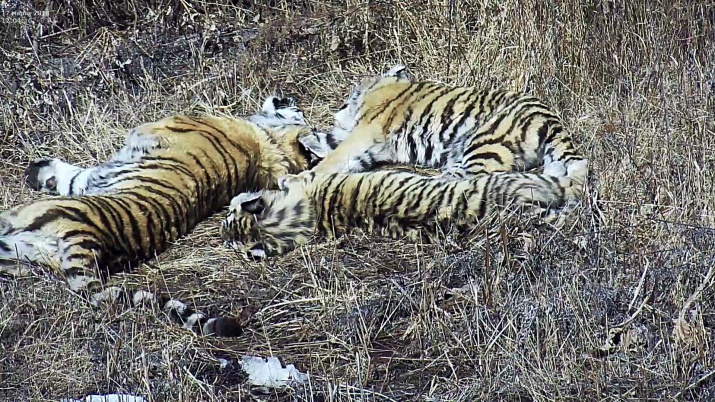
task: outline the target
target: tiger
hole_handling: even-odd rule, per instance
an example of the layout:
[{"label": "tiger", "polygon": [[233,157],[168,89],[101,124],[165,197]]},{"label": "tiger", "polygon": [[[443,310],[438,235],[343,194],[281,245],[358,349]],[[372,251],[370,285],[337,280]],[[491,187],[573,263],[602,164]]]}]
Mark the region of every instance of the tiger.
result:
[{"label": "tiger", "polygon": [[[413,82],[402,65],[397,65],[382,74],[364,79],[350,94],[334,116],[333,141],[339,144],[300,180],[285,179],[302,183],[301,190],[290,189],[286,194],[247,192],[232,199],[227,218],[222,222],[221,235],[226,244],[254,258],[283,253],[304,243],[314,228],[325,235],[344,233],[355,227],[362,227],[392,237],[416,238],[422,229],[432,232],[449,221],[464,230],[483,218],[492,207],[512,203],[524,208],[537,204],[533,212],[556,214],[557,208],[571,209],[580,196],[588,168],[588,160],[578,153],[559,116],[540,100],[532,96],[503,90],[478,90],[472,87],[454,87],[432,82]],[[379,166],[391,163],[407,163],[442,169],[440,176],[430,178],[404,173],[368,172]],[[543,164],[543,173],[523,173]]]},{"label": "tiger", "polygon": [[311,170],[319,173],[354,172],[369,171],[382,164],[403,163],[422,165],[443,170],[440,177],[447,179],[459,179],[497,172],[524,171],[543,165],[546,173],[557,177],[577,175],[588,166],[588,160],[577,151],[560,118],[553,110],[534,96],[503,90],[479,90],[473,87],[454,87],[434,82],[413,82],[403,65],[397,65],[380,75],[365,78],[350,94],[334,116],[333,137],[340,144]]},{"label": "tiger", "polygon": [[228,205],[235,195],[245,191],[276,188],[278,178],[286,174],[300,172],[316,165],[326,154],[332,141],[331,134],[319,132],[308,125],[295,99],[270,96],[263,102],[261,111],[245,119],[222,116],[199,116],[174,115],[130,129],[124,145],[107,161],[85,169],[56,158],[42,158],[32,161],[25,170],[25,182],[32,189],[53,195],[0,212],[0,272],[15,276],[27,273],[22,263],[42,264],[57,272],[66,282],[70,290],[84,295],[94,307],[107,301],[122,300],[135,305],[146,303],[155,304],[186,328],[205,335],[238,336],[243,332],[240,323],[232,317],[210,317],[193,309],[181,301],[143,290],[130,290],[115,286],[104,286],[109,275],[135,266],[166,250],[172,242],[190,232],[199,222]]},{"label": "tiger", "polygon": [[452,227],[460,233],[470,233],[478,223],[513,209],[505,208],[514,206],[532,215],[542,217],[554,217],[571,201],[580,198],[587,170],[583,169],[568,177],[557,177],[541,173],[513,172],[499,172],[457,180],[445,180],[437,176],[427,176],[404,171],[386,170],[356,173],[321,173],[309,171],[283,177],[278,181],[279,190],[241,193],[231,201],[228,216],[221,222],[220,235],[225,244],[234,249],[246,260],[256,260],[283,254],[305,244],[316,234],[320,237],[338,237],[355,229],[397,239],[432,242],[438,233],[448,233]]}]

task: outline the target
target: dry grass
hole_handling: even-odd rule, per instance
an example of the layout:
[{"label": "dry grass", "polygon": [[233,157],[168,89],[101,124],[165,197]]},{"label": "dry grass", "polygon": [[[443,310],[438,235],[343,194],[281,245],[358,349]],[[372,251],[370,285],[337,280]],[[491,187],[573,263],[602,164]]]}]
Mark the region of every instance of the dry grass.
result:
[{"label": "dry grass", "polygon": [[[123,309],[94,311],[40,268],[31,279],[0,280],[0,400],[49,400],[100,392],[136,392],[156,401],[247,400],[254,398],[234,362],[243,354],[274,355],[313,375],[309,389],[265,396],[269,400],[662,400],[715,400],[715,292],[709,271],[715,264],[715,72],[715,9],[704,2],[525,1],[313,2],[215,2],[166,0],[94,6],[92,2],[34,1],[34,10],[48,10],[46,15],[0,25],[0,209],[39,197],[21,185],[22,170],[33,157],[58,155],[78,164],[92,164],[111,156],[129,128],[174,112],[246,113],[255,110],[261,97],[277,89],[298,94],[310,120],[323,128],[353,82],[401,61],[419,78],[484,87],[507,87],[536,93],[558,107],[592,165],[586,201],[574,225],[560,231],[523,224],[507,226],[488,244],[482,235],[459,247],[426,246],[354,236],[335,243],[316,244],[262,264],[245,265],[217,241],[217,215],[151,264],[114,279],[166,289],[208,311],[237,313],[249,303],[258,311],[245,337],[235,340],[201,339],[174,326],[160,313]],[[233,366],[221,369],[216,357],[231,359]]]}]

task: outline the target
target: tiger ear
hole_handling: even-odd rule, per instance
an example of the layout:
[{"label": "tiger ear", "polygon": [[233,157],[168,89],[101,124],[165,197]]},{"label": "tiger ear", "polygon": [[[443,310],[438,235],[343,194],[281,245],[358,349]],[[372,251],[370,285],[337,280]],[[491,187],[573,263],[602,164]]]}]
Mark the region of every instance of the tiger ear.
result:
[{"label": "tiger ear", "polygon": [[402,79],[409,79],[409,77],[406,71],[406,66],[402,65],[396,65],[391,68],[391,69],[381,75],[384,77],[394,77],[392,76]]},{"label": "tiger ear", "polygon": [[327,144],[321,142],[317,136],[313,133],[312,133],[298,139],[299,143],[314,156],[322,160],[327,154],[330,150]]},{"label": "tiger ear", "polygon": [[244,211],[251,214],[259,214],[265,209],[265,205],[260,193],[242,193],[237,196],[233,199],[231,203],[231,207],[234,208],[238,206]]}]

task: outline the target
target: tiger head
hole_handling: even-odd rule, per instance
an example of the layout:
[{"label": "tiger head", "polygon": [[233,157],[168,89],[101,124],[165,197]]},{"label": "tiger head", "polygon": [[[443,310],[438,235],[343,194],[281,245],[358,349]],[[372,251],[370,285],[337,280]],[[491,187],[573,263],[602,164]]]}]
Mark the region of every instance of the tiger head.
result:
[{"label": "tiger head", "polygon": [[379,75],[373,76],[363,79],[361,83],[354,88],[338,111],[334,115],[334,120],[333,137],[341,141],[345,139],[355,126],[360,117],[364,96],[368,93],[388,84],[401,83],[411,83],[411,79],[407,73],[405,65],[397,65]]},{"label": "tiger head", "polygon": [[279,190],[244,193],[238,195],[231,201],[227,218],[221,224],[220,233],[224,244],[238,252],[239,256],[249,259],[256,259],[283,254],[305,244],[315,231],[315,208],[310,196],[310,185],[316,173],[304,172],[296,175],[287,175],[278,180]]}]

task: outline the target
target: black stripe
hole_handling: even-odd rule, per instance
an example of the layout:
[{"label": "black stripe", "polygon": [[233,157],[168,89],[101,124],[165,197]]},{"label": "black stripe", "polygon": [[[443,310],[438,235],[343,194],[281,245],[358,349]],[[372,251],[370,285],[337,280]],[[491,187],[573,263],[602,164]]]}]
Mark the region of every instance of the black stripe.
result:
[{"label": "black stripe", "polygon": [[487,199],[488,195],[492,192],[492,182],[496,179],[497,175],[490,175],[487,180],[482,189],[482,193],[479,199],[478,210],[477,215],[479,220],[483,219],[486,213],[487,205]]},{"label": "black stripe", "polygon": [[406,186],[404,185],[399,186],[396,190],[398,193],[397,197],[391,204],[390,212],[394,214],[399,214],[399,208],[404,202],[405,198],[409,195],[414,195],[414,190],[413,192],[412,187],[422,184],[424,178],[417,176],[412,176],[407,179],[412,182],[407,184]]},{"label": "black stripe", "polygon": [[[68,246],[66,250],[77,248],[82,249],[87,251],[87,254],[84,255],[85,257],[99,253],[100,260],[103,256],[101,254],[104,250],[100,243],[94,240],[89,239],[85,239],[76,243],[72,243]],[[70,254],[66,259],[72,259],[72,257],[78,253]]]},{"label": "black stripe", "polygon": [[327,133],[326,136],[326,141],[328,146],[333,150],[335,150],[339,144],[335,139],[335,137],[331,134],[333,133]]},{"label": "black stripe", "polygon": [[360,202],[360,188],[362,184],[365,179],[365,176],[362,176],[354,187],[350,199],[351,201],[346,212],[346,220],[350,225],[355,226],[359,226],[359,222],[356,218],[357,206]]},{"label": "black stripe", "polygon": [[503,165],[503,161],[502,156],[495,152],[488,151],[486,152],[478,152],[470,155],[468,161],[462,166],[465,170],[475,164],[480,163],[484,161],[489,159],[494,160]]},{"label": "black stripe", "polygon": [[101,203],[102,197],[89,196],[87,197],[82,197],[82,202],[91,209],[93,213],[99,220],[102,226],[98,226],[99,231],[97,235],[104,237],[104,242],[108,244],[118,244],[119,240],[102,206]]},{"label": "black stripe", "polygon": [[[421,82],[421,83],[410,85],[409,90],[410,88],[411,92],[398,101],[399,98],[395,99],[395,101],[391,103],[392,109],[387,121],[384,126],[387,130],[391,127],[394,121],[398,116],[399,112],[399,108],[403,105],[411,102],[415,95],[419,96],[419,93],[424,87],[430,84],[426,82]],[[410,119],[412,111],[409,107],[402,115],[403,122],[400,129],[405,130],[406,124]]]},{"label": "black stripe", "polygon": [[342,214],[335,210],[336,203],[342,192],[342,187],[346,181],[351,177],[346,174],[343,179],[335,185],[328,201],[328,205],[327,209],[333,217],[333,218],[338,219],[342,222],[344,221],[344,217],[341,216]]},{"label": "black stripe", "polygon": [[[181,223],[176,221],[184,221],[180,206],[173,197],[148,186],[142,186],[139,190],[143,189],[148,193],[150,193],[160,197],[167,201],[167,203],[171,209],[171,212],[167,210],[162,203],[157,200],[157,204],[152,204],[154,197],[149,196],[136,192],[127,192],[138,200],[155,206],[157,210],[162,212],[163,219],[162,224],[165,222],[177,231],[177,236],[183,236],[187,231],[182,230]],[[169,241],[176,240],[172,235]],[[162,231],[166,234],[166,228]]]},{"label": "black stripe", "polygon": [[[469,93],[468,89],[463,88],[459,88],[454,93],[448,94],[453,97],[447,103],[442,111],[441,116],[440,129],[438,135],[439,141],[443,143],[447,140],[444,137],[444,135],[451,124],[453,117],[454,111],[453,109],[455,104],[460,100],[462,96]],[[460,91],[461,89],[462,93],[455,93]]]},{"label": "black stripe", "polygon": [[[217,155],[221,158],[226,169],[227,180],[226,185],[228,192],[232,194],[236,192],[236,182],[234,179],[234,171],[231,167],[236,165],[236,161],[231,155],[222,143],[218,140],[214,134],[206,130],[200,129],[181,129],[174,127],[168,127],[171,131],[180,132],[188,132],[193,131],[205,138],[213,147]],[[250,165],[251,157],[244,149],[242,153],[243,153]],[[221,134],[225,136],[221,131],[217,130]],[[229,160],[233,161],[230,165]]]},{"label": "black stripe", "polygon": [[[134,214],[130,213],[131,214],[127,214],[126,219],[128,221],[131,231],[131,236],[135,244],[138,248],[138,250],[135,249],[131,250],[133,254],[142,257],[146,257],[147,253],[144,248],[141,230],[139,226],[139,221]],[[134,204],[135,207],[140,207],[136,199],[127,198],[122,200],[129,204]],[[133,209],[129,206],[130,211]]]},{"label": "black stripe", "polygon": [[[387,99],[383,101],[379,104],[366,111],[361,118],[359,118],[356,125],[360,123],[364,120],[367,121],[367,124],[371,123],[372,121],[394,102],[396,101],[413,88],[413,85],[407,85],[405,89],[392,99]],[[371,113],[375,114],[371,118],[367,115]],[[386,126],[382,126],[386,129],[389,128]]]},{"label": "black stripe", "polygon": [[71,195],[73,195],[74,191],[73,189],[76,178],[85,170],[81,170],[73,176],[70,181],[69,186],[68,194]]},{"label": "black stripe", "polygon": [[337,175],[338,174],[330,174],[324,179],[322,184],[323,186],[320,196],[314,198],[313,200],[316,206],[316,211],[320,226],[320,230],[327,235],[331,235],[331,222],[329,218],[332,214],[332,211],[326,210],[326,206],[325,201],[327,198],[332,185]]}]

